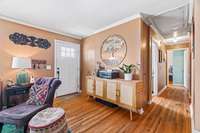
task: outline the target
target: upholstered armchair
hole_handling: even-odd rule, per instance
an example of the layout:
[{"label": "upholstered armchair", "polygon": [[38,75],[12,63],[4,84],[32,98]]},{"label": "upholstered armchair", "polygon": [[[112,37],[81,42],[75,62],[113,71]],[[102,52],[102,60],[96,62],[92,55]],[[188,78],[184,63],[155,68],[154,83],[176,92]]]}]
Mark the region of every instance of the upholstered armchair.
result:
[{"label": "upholstered armchair", "polygon": [[19,105],[9,108],[0,112],[0,132],[1,132],[3,124],[11,124],[16,125],[16,127],[17,129],[22,128],[24,128],[25,133],[26,132],[28,124],[28,123],[30,120],[34,115],[42,110],[53,106],[54,95],[57,88],[60,86],[61,82],[61,81],[55,78],[45,77],[44,78],[40,78],[36,80],[35,84],[37,84],[39,85],[48,83],[49,87],[48,94],[44,105],[29,105],[25,103],[23,103]]}]

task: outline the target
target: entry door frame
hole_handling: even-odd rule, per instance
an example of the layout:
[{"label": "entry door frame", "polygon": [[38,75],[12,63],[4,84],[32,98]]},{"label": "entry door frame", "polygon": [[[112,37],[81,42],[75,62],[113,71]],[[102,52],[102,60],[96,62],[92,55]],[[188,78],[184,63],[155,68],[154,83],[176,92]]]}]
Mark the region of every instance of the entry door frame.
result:
[{"label": "entry door frame", "polygon": [[[173,84],[171,85],[177,86],[181,86],[185,87],[189,89],[190,87],[190,68],[191,70],[190,65],[191,62],[190,57],[190,53],[189,48],[178,48],[176,49],[168,49],[167,52],[168,53],[168,51],[175,51],[184,50],[184,80],[184,84],[183,85],[177,84]],[[166,65],[167,69],[166,68],[167,72],[167,86],[170,86],[169,82],[169,78],[168,63],[168,54],[167,55],[167,67]],[[188,57],[185,57],[185,55],[187,52]],[[185,61],[186,60],[187,60],[186,58],[190,59],[186,62]],[[187,64],[187,67],[185,67],[186,66]]]},{"label": "entry door frame", "polygon": [[[74,45],[78,45],[79,47],[79,55],[78,59],[79,57],[78,71],[78,83],[77,92],[80,93],[81,92],[80,87],[80,81],[81,83],[80,77],[81,79],[80,74],[80,62],[81,64],[80,57],[80,53],[81,55],[80,51],[81,53],[80,48],[80,44],[66,41],[59,40],[55,39],[54,42],[54,77],[57,78],[57,67],[55,66],[57,66],[56,62],[57,64],[56,53],[57,55],[56,48],[57,43],[64,43]],[[58,97],[56,95],[55,93],[55,97]]]},{"label": "entry door frame", "polygon": [[[158,55],[159,49],[158,42],[157,41],[153,39],[152,41],[151,56],[151,74],[152,78],[150,79],[152,79],[151,84],[152,92],[152,96],[154,96],[158,95],[158,63],[159,53]],[[158,57],[152,57],[153,53],[153,49],[155,49],[152,47],[156,47],[157,53],[156,52],[157,56]],[[153,58],[157,59],[155,60],[156,64],[156,68],[155,66],[156,69],[154,73],[153,74],[153,69],[155,65],[154,63],[153,65]],[[153,76],[154,74],[154,78]],[[153,46],[154,45],[156,46]]]}]

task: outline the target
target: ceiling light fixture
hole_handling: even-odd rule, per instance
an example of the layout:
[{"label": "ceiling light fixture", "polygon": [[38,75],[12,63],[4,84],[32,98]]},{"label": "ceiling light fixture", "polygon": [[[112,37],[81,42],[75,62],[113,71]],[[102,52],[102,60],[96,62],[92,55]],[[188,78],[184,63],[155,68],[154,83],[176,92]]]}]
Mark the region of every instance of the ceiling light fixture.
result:
[{"label": "ceiling light fixture", "polygon": [[177,37],[178,36],[178,32],[176,30],[173,34],[174,37]]},{"label": "ceiling light fixture", "polygon": [[173,40],[174,44],[175,43],[179,40],[177,40],[178,32],[176,30],[173,34],[174,39]]}]

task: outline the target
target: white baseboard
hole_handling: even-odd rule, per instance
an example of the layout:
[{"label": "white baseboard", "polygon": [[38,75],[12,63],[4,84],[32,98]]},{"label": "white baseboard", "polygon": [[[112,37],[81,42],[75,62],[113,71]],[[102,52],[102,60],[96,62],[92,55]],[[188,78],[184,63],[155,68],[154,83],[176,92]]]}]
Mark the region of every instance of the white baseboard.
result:
[{"label": "white baseboard", "polygon": [[164,93],[164,91],[167,87],[167,85],[165,85],[165,87],[158,93],[158,97],[163,91]]},{"label": "white baseboard", "polygon": [[192,124],[192,133],[200,133],[200,131],[194,129],[194,120],[193,111],[193,107],[191,103],[190,108],[190,113]]},{"label": "white baseboard", "polygon": [[192,129],[192,133],[200,133],[200,131],[198,131],[194,129]]}]

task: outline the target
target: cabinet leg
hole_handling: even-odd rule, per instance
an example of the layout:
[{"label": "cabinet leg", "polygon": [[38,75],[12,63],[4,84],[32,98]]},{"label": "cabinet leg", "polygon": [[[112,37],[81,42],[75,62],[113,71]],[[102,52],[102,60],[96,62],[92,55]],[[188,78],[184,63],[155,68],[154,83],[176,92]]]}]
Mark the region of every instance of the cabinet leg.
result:
[{"label": "cabinet leg", "polygon": [[144,112],[143,108],[142,107],[141,109],[138,110],[138,112],[141,116]]},{"label": "cabinet leg", "polygon": [[90,98],[89,94],[87,97],[87,100],[91,99]]},{"label": "cabinet leg", "polygon": [[133,114],[131,109],[129,110],[130,114],[130,120],[133,120]]}]

